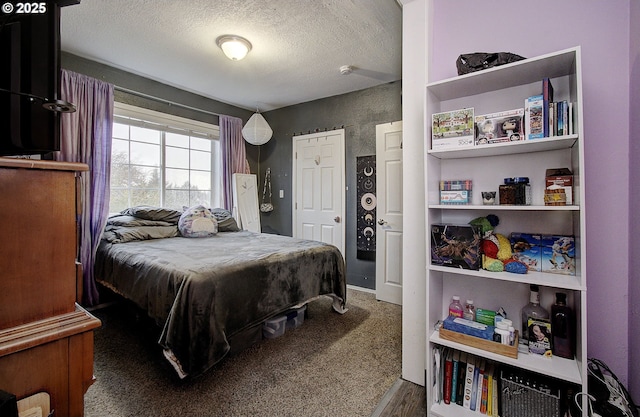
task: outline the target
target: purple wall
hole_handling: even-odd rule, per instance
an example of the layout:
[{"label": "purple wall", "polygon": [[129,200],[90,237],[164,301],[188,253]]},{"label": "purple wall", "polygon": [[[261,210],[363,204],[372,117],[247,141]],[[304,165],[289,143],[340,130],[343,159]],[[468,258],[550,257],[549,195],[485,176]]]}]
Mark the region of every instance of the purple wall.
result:
[{"label": "purple wall", "polygon": [[[631,24],[630,31],[630,73],[631,77],[630,88],[630,146],[629,150],[630,160],[630,204],[629,213],[634,213],[640,206],[640,171],[639,167],[640,159],[640,25],[636,24],[640,21],[640,2],[631,0],[630,22],[636,22],[635,26]],[[640,345],[640,333],[637,326],[640,321],[640,279],[638,279],[640,268],[640,260],[633,245],[629,245],[630,272],[629,288],[630,310],[631,316],[629,326],[630,367],[629,372],[629,389],[636,403],[640,403],[640,353],[638,349]],[[631,214],[630,229],[630,236],[640,236],[640,216]]]},{"label": "purple wall", "polygon": [[[585,169],[587,225],[588,356],[603,359],[624,383],[628,384],[630,372],[635,374],[634,381],[637,385],[638,365],[630,365],[630,344],[637,348],[640,336],[638,320],[629,320],[630,261],[628,254],[631,218],[629,206],[638,207],[638,193],[629,199],[630,103],[629,81],[631,68],[638,76],[638,62],[629,63],[630,43],[630,0],[613,0],[606,2],[598,0],[540,0],[533,2],[506,0],[487,0],[480,2],[464,0],[434,1],[431,76],[431,81],[456,76],[455,61],[460,53],[508,51],[527,57],[531,57],[581,45],[582,55],[585,143]],[[639,283],[633,283],[636,300],[640,299]],[[640,160],[640,151],[637,147],[632,151],[636,161]],[[636,118],[634,132],[640,131]],[[634,28],[634,35],[638,36],[638,28]],[[635,109],[639,108],[636,94]]]}]

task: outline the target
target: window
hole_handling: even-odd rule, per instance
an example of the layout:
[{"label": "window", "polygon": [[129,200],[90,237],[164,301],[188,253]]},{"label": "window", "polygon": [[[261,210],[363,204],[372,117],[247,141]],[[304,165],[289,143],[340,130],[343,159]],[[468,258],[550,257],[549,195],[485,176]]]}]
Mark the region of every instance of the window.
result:
[{"label": "window", "polygon": [[211,207],[220,207],[222,186],[219,171],[221,163],[218,126],[160,113],[115,102],[112,142],[110,201],[109,212],[119,212],[128,207],[143,205],[159,206],[182,210],[183,206],[201,204]]}]

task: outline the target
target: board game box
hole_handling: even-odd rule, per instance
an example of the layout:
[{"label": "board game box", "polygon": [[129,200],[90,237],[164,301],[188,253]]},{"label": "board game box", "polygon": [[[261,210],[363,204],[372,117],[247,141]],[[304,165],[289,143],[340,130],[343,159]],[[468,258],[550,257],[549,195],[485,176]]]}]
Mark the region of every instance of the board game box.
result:
[{"label": "board game box", "polygon": [[542,237],[540,234],[520,233],[513,232],[510,237],[513,255],[513,258],[526,264],[529,271],[535,271],[540,272],[542,263]]},{"label": "board game box", "polygon": [[531,96],[525,100],[525,134],[527,140],[542,138],[544,137],[544,115],[547,110],[544,109],[543,100],[543,95],[538,95],[536,96]]},{"label": "board game box", "polygon": [[575,242],[573,236],[549,235],[542,235],[542,266],[541,271],[544,272],[568,275],[575,275]]},{"label": "board game box", "polygon": [[480,246],[481,240],[481,232],[480,227],[471,225],[432,224],[431,227],[431,260],[432,264],[463,269],[479,270],[481,262]]},{"label": "board game box", "polygon": [[467,108],[447,112],[435,113],[432,116],[432,150],[451,148],[466,148],[474,146],[474,108]]}]

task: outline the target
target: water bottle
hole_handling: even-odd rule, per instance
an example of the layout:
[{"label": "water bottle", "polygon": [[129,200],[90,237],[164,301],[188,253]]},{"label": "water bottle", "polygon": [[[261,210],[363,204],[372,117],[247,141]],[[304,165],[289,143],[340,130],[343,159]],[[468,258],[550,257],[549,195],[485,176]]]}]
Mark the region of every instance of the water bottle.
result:
[{"label": "water bottle", "polygon": [[460,302],[460,297],[456,295],[452,296],[452,301],[449,306],[449,316],[463,318],[463,307]]},{"label": "water bottle", "polygon": [[473,300],[469,299],[466,300],[466,305],[465,305],[463,317],[468,320],[473,321],[475,321],[476,317],[476,311],[473,302]]}]

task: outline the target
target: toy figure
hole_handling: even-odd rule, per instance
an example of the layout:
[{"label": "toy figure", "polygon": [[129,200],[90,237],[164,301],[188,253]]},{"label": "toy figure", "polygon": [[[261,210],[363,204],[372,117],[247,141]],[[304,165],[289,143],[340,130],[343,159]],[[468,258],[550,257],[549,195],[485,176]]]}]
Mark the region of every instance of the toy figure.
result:
[{"label": "toy figure", "polygon": [[502,126],[502,130],[504,131],[511,141],[516,141],[520,140],[520,134],[516,132],[515,132],[518,127],[517,121],[514,119],[508,119],[503,122]]},{"label": "toy figure", "polygon": [[492,139],[494,136],[494,132],[495,126],[494,128],[493,120],[489,119],[488,119],[483,122],[482,127],[482,131],[486,139]]}]

